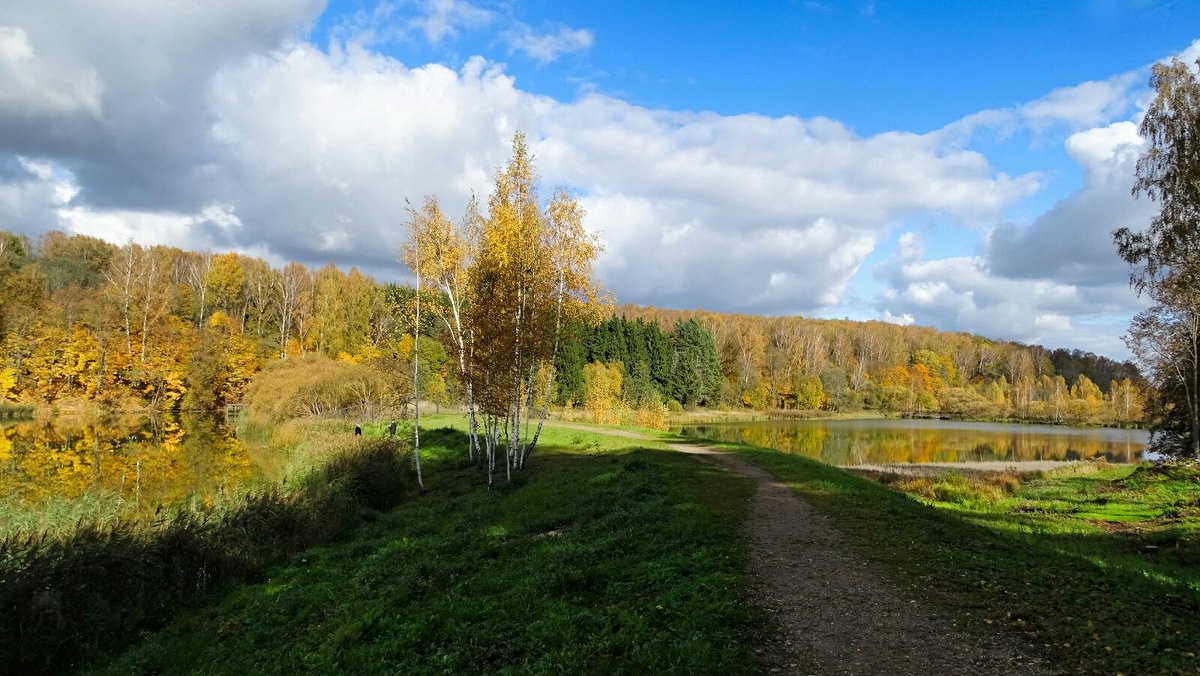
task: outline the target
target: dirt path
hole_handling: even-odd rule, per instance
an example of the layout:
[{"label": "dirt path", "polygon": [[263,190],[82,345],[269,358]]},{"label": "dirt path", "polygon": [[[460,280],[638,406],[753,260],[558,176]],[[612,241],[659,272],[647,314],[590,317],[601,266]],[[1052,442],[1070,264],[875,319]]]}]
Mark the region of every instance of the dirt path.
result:
[{"label": "dirt path", "polygon": [[[748,543],[748,571],[750,579],[750,601],[765,611],[774,621],[777,631],[763,641],[760,657],[767,672],[805,674],[865,674],[978,675],[1045,674],[1051,672],[1001,634],[985,639],[954,628],[952,623],[886,579],[875,566],[850,551],[833,524],[766,471],[736,455],[693,444],[668,444],[672,449],[752,479],[755,487],[744,528]],[[645,440],[643,435],[623,430],[608,430],[558,423],[562,426]]]},{"label": "dirt path", "polygon": [[779,633],[768,640],[761,657],[768,671],[786,673],[838,674],[973,674],[1041,674],[1050,672],[1000,636],[985,640],[953,628],[952,623],[886,580],[874,566],[850,551],[833,525],[797,495],[764,470],[735,455],[696,445],[673,444],[669,447],[750,478],[755,486],[745,527],[749,547],[748,566],[753,600],[774,619]]}]

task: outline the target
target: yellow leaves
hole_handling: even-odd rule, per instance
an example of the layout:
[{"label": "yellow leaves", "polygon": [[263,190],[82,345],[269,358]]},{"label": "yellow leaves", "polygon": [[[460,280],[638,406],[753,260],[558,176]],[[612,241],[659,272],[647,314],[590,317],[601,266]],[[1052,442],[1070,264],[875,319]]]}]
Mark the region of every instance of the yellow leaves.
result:
[{"label": "yellow leaves", "polygon": [[15,400],[14,392],[17,384],[16,373],[15,369],[7,367],[0,368],[0,400],[8,399],[9,400]]},{"label": "yellow leaves", "polygon": [[378,346],[371,344],[366,344],[352,357],[353,361],[357,363],[360,362],[373,361],[382,358],[384,352]]},{"label": "yellow leaves", "polygon": [[605,364],[598,362],[593,362],[584,366],[583,373],[585,398],[584,405],[594,423],[601,424],[610,424],[619,422],[623,413],[620,400],[623,371],[620,363]]},{"label": "yellow leaves", "polygon": [[404,334],[394,342],[394,348],[399,359],[405,362],[411,362],[413,352],[414,340],[412,334]]}]

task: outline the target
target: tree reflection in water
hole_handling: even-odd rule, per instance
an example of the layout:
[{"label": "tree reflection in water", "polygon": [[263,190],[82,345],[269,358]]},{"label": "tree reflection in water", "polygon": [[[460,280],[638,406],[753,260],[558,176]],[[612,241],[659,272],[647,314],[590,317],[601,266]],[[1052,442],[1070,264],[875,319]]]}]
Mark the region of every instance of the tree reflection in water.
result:
[{"label": "tree reflection in water", "polygon": [[[38,513],[58,510],[67,518],[127,516],[153,514],[161,505],[208,504],[255,476],[247,451],[217,416],[186,416],[181,419],[118,418],[99,422],[58,421],[48,422],[26,422],[0,427],[0,491],[3,519],[24,521],[23,527],[46,525]],[[70,505],[74,503],[90,504],[96,515]],[[8,531],[13,524],[0,523],[0,532]]]},{"label": "tree reflection in water", "polygon": [[1103,457],[1111,462],[1135,462],[1141,459],[1147,440],[1147,431],[1103,428],[1074,428],[1057,426],[886,419],[842,421],[780,420],[776,421],[693,425],[677,429],[684,435],[744,443],[778,450],[837,465],[987,461],[1077,460]]}]

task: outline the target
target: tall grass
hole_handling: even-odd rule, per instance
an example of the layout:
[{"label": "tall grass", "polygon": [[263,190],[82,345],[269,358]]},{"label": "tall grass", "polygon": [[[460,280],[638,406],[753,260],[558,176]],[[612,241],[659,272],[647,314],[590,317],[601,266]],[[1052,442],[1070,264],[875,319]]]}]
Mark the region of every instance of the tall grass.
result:
[{"label": "tall grass", "polygon": [[126,520],[81,523],[70,535],[57,536],[44,533],[7,536],[0,545],[0,673],[54,673],[69,668],[100,649],[110,650],[134,641],[140,630],[157,627],[178,608],[190,606],[227,582],[257,579],[269,566],[311,546],[329,541],[363,518],[399,503],[411,487],[405,450],[386,440],[377,440],[331,455],[323,465],[303,476],[290,491],[272,487],[217,508],[175,512],[149,524]]}]

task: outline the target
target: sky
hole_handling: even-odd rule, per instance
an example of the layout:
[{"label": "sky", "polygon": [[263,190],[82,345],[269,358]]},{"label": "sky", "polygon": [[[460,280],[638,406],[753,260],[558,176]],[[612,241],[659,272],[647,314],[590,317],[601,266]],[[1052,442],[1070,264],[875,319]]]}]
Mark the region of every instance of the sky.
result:
[{"label": "sky", "polygon": [[7,0],[0,4],[0,228],[36,238],[50,230],[203,251],[236,251],[282,263],[353,265],[384,282],[409,279],[395,256],[404,234],[405,206],[436,194],[447,213],[458,214],[473,193],[485,199],[517,129],[527,134],[546,196],[560,186],[576,194],[605,247],[595,269],[620,302],[674,308],[889,321],[1128,358],[1121,336],[1143,303],[1128,287],[1129,268],[1115,255],[1110,232],[1147,223],[1156,204],[1131,196],[1151,64],[1177,56],[1193,63],[1200,54],[1200,3],[1177,0],[943,1],[575,2],[460,0],[107,0]]}]

